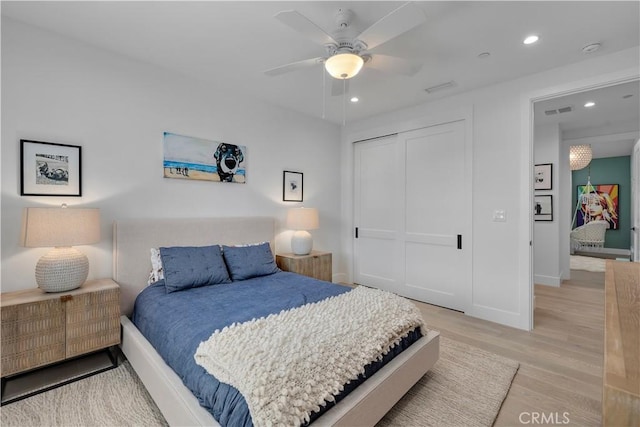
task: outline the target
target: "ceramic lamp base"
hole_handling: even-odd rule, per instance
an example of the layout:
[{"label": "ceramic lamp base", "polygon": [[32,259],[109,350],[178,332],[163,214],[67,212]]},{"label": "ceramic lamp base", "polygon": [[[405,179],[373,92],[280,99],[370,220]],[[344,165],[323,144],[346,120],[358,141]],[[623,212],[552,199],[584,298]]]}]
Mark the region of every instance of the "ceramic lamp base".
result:
[{"label": "ceramic lamp base", "polygon": [[310,253],[312,249],[313,243],[311,234],[307,231],[299,230],[294,232],[291,240],[291,244],[292,252],[296,255],[306,255]]},{"label": "ceramic lamp base", "polygon": [[40,258],[36,266],[36,281],[39,287],[46,292],[62,292],[78,288],[85,282],[88,275],[89,265],[88,258],[78,250],[71,247],[57,247],[52,250]]}]

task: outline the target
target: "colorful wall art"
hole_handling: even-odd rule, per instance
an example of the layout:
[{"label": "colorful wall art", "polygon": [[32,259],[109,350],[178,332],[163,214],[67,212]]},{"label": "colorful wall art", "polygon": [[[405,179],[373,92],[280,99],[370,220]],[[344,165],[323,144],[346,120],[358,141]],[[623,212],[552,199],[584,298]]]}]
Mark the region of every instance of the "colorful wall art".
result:
[{"label": "colorful wall art", "polygon": [[607,184],[605,185],[593,185],[591,189],[584,185],[578,186],[577,192],[578,196],[578,208],[576,220],[578,227],[588,222],[596,220],[606,220],[609,224],[609,229],[615,230],[619,228],[619,184]]},{"label": "colorful wall art", "polygon": [[164,158],[164,177],[169,178],[216,181],[221,182],[246,183],[246,147],[244,146],[202,139],[165,132],[163,140]]}]

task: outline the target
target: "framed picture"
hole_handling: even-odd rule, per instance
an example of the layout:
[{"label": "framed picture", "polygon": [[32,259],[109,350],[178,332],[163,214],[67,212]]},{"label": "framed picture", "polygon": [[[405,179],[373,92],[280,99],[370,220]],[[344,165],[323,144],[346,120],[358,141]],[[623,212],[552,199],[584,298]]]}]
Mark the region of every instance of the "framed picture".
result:
[{"label": "framed picture", "polygon": [[234,183],[246,183],[246,162],[247,150],[246,146],[238,145],[164,132],[163,141],[164,159],[163,163],[164,177],[191,180],[199,180]]},{"label": "framed picture", "polygon": [[283,173],[283,201],[303,202],[303,173],[299,172],[285,171]]},{"label": "framed picture", "polygon": [[604,185],[593,185],[588,188],[584,185],[579,185],[577,189],[578,200],[577,201],[578,209],[576,217],[578,227],[588,222],[596,220],[606,220],[609,224],[609,229],[614,230],[619,229],[619,184],[606,184]]},{"label": "framed picture", "polygon": [[553,221],[553,208],[552,195],[537,195],[534,199],[534,221]]},{"label": "framed picture", "polygon": [[81,196],[81,146],[26,140],[20,140],[20,154],[21,160],[20,171],[20,195],[25,196]]},{"label": "framed picture", "polygon": [[552,164],[536,164],[534,171],[534,190],[552,190]]}]

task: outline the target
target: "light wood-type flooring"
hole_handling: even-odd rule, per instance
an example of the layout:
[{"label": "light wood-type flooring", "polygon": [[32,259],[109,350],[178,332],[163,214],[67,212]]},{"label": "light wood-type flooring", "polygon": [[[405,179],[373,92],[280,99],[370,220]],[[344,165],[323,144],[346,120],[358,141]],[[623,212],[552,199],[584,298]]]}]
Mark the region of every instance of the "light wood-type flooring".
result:
[{"label": "light wood-type flooring", "polygon": [[565,281],[559,288],[540,285],[535,285],[534,331],[528,332],[473,318],[448,309],[417,302],[429,327],[439,330],[443,336],[467,343],[518,361],[520,366],[494,426],[547,425],[600,426],[601,420],[604,323],[604,274],[572,270],[570,281]]}]

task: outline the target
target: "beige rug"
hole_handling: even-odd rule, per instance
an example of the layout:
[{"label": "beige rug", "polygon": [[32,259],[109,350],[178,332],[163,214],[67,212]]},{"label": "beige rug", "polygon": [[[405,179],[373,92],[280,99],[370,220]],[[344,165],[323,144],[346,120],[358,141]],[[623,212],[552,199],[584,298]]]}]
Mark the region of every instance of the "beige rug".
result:
[{"label": "beige rug", "polygon": [[433,369],[424,376],[392,409],[377,425],[377,427],[397,426],[402,427],[455,427],[492,426],[498,414],[519,366],[517,362],[460,342],[441,337],[441,345],[440,358]]},{"label": "beige rug", "polygon": [[575,270],[583,270],[593,272],[605,272],[605,268],[606,260],[602,258],[591,257],[576,255],[570,255],[570,269]]},{"label": "beige rug", "polygon": [[0,425],[4,427],[13,426],[19,427],[36,426],[70,426],[85,427],[102,426],[106,427],[125,426],[164,426],[168,425],[146,390],[142,385],[128,362],[124,362],[119,367],[61,387],[0,407],[1,419]]},{"label": "beige rug", "polygon": [[[441,355],[433,370],[420,380],[377,426],[421,427],[426,426],[491,426],[495,419],[506,396],[519,365],[514,361],[453,340],[441,338]],[[167,426],[166,422],[129,365],[126,361],[120,367],[68,385],[1,407],[1,423],[3,427],[16,426]]]}]

